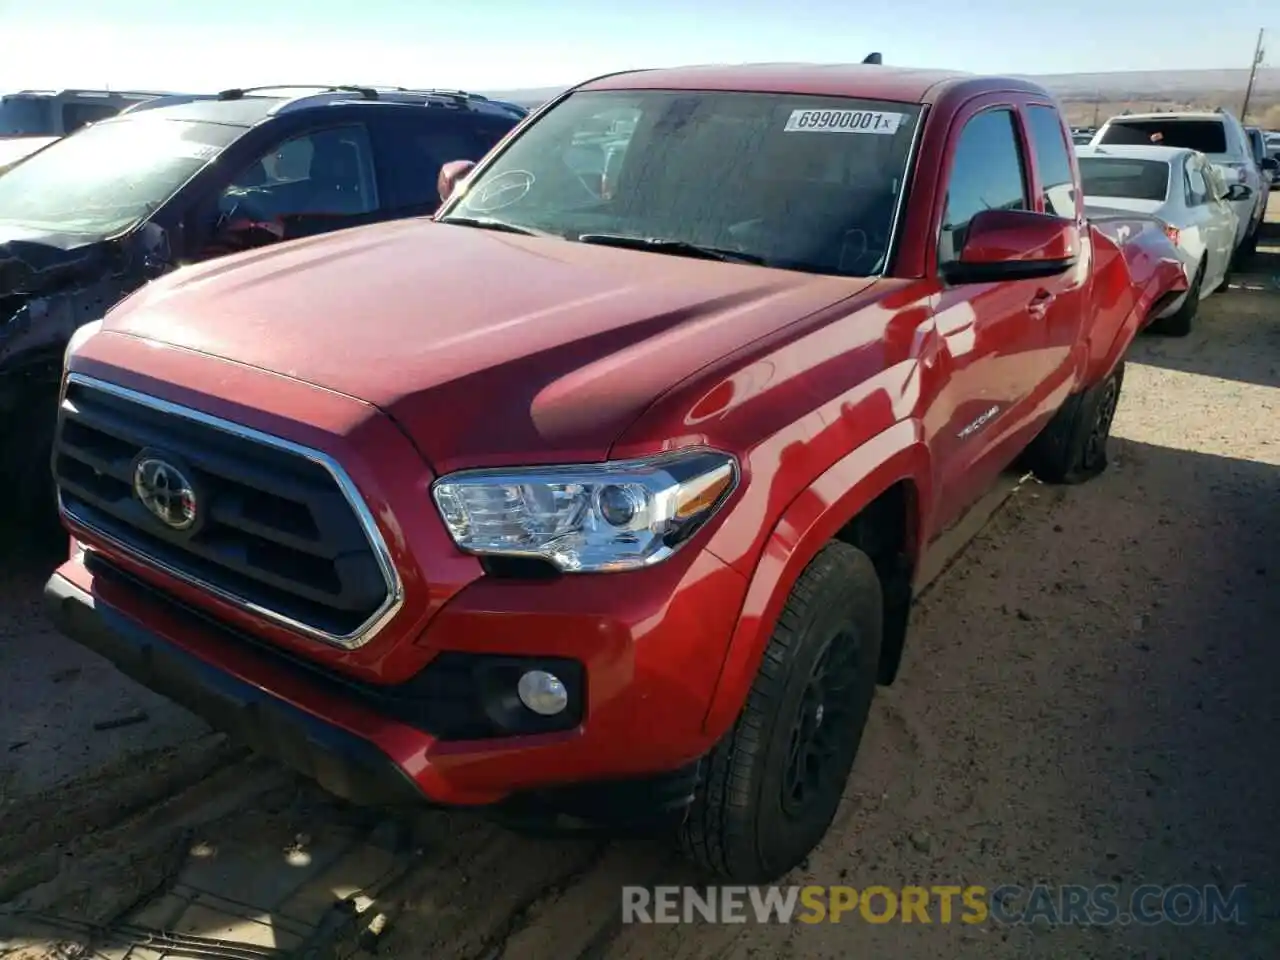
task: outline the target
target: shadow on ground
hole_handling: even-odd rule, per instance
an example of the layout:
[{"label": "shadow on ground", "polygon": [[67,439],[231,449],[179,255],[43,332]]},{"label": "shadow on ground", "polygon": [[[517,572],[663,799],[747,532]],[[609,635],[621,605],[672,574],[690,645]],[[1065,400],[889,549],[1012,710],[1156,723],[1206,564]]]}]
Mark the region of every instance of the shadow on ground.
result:
[{"label": "shadow on ground", "polygon": [[[1167,369],[1268,387],[1280,387],[1280,225],[1268,224],[1271,234],[1257,253],[1232,277],[1230,291],[1213,294],[1203,300],[1191,334],[1183,339],[1144,334],[1134,344],[1130,355],[1135,361]],[[1214,349],[1207,348],[1212,340]]]},{"label": "shadow on ground", "polygon": [[1273,821],[1280,804],[1280,651],[1275,642],[1280,615],[1280,467],[1119,440],[1114,470],[1083,489],[1022,492],[930,596],[917,617],[900,683],[880,697],[838,828],[790,883],[872,885],[1115,884],[1123,900],[1141,884],[1247,885],[1248,921],[1245,925],[1068,928],[941,925],[935,908],[931,924],[870,924],[855,915],[839,925],[629,927],[603,956],[613,958],[883,955],[992,958],[1264,957],[1280,955],[1280,839]]}]

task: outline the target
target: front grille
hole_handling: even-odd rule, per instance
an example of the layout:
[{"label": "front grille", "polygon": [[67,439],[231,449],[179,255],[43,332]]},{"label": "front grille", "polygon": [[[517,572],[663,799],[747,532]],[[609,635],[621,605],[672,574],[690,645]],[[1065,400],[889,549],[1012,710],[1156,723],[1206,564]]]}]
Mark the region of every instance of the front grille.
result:
[{"label": "front grille", "polygon": [[[142,560],[265,617],[345,648],[360,646],[399,600],[399,585],[380,535],[346,475],[323,454],[193,411],[85,377],[72,374],[60,413],[52,464],[64,511],[71,519]],[[135,494],[135,467],[143,459],[176,468],[195,493],[191,527],[183,531],[166,524]]]}]

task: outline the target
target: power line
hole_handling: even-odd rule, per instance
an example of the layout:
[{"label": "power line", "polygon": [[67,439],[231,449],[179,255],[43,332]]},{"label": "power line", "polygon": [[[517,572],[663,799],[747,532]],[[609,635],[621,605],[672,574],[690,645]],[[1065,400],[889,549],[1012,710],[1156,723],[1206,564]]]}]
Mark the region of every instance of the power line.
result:
[{"label": "power line", "polygon": [[1243,104],[1240,119],[1242,123],[1247,123],[1247,117],[1250,101],[1256,78],[1257,71],[1263,60],[1265,52],[1263,46],[1264,29],[1259,30]]}]

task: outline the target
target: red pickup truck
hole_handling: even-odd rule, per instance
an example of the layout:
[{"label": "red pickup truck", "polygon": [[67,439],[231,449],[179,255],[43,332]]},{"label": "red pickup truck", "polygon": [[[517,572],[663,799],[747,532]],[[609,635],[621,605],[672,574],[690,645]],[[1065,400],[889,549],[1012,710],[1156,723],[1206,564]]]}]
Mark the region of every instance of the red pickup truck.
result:
[{"label": "red pickup truck", "polygon": [[880,67],[777,65],[636,71],[579,85],[527,120],[473,170],[451,166],[437,217],[354,229],[189,267],[147,285],[69,345],[53,467],[74,549],[45,587],[49,612],[64,632],[208,720],[357,802],[484,806],[517,820],[547,816],[613,824],[675,819],[685,848],[705,867],[745,882],[776,878],[803,859],[831,824],[878,684],[895,678],[923,553],[1019,456],[1047,482],[1077,482],[1102,471],[1127,348],[1138,329],[1188,285],[1175,250],[1153,220],[1086,222],[1067,128],[1051,96],[1031,82]]}]

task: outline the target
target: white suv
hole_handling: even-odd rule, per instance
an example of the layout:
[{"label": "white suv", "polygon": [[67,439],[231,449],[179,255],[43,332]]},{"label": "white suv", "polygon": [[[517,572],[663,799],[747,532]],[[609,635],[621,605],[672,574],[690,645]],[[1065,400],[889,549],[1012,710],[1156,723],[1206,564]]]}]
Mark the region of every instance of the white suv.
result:
[{"label": "white suv", "polygon": [[1235,246],[1244,255],[1252,254],[1256,246],[1258,232],[1265,213],[1269,186],[1253,154],[1253,149],[1243,126],[1235,116],[1225,111],[1213,112],[1176,112],[1120,115],[1109,119],[1094,136],[1092,145],[1145,145],[1188,148],[1199,151],[1221,170],[1228,189],[1238,183],[1248,190],[1232,190],[1235,195],[1231,200],[1239,218]]}]

